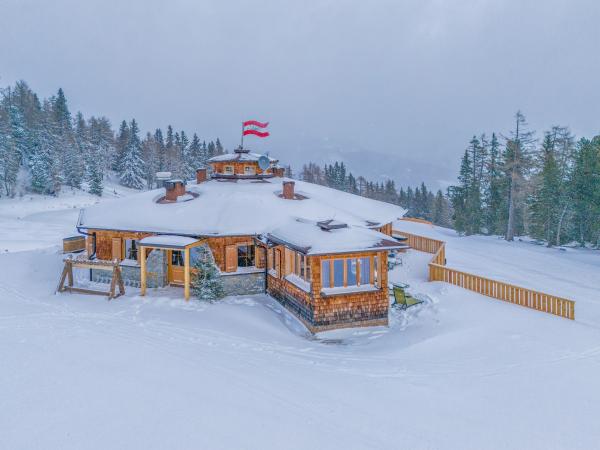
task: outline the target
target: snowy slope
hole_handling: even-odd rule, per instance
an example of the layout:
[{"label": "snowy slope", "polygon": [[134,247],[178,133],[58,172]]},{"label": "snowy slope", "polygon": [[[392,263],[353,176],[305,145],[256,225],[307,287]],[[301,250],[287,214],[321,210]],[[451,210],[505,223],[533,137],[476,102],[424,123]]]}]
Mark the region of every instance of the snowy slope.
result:
[{"label": "snowy slope", "polygon": [[[101,297],[53,293],[62,265],[58,245],[37,250],[0,254],[0,448],[15,449],[162,449],[166,448],[255,449],[483,449],[590,449],[600,441],[597,419],[600,413],[600,330],[595,326],[574,322],[492,300],[443,283],[425,283],[427,255],[411,251],[389,278],[410,283],[413,292],[428,301],[406,312],[392,311],[390,327],[335,331],[311,337],[298,322],[267,296],[232,298],[213,304],[185,303],[174,288],[153,290],[143,299],[130,287],[126,296],[109,302]],[[72,209],[53,212],[57,231],[70,232]],[[31,234],[36,222],[28,219],[11,236],[21,240]],[[570,264],[586,268],[576,257]],[[48,235],[42,247],[51,243]],[[84,281],[85,270],[77,275]]]},{"label": "snowy slope", "polygon": [[526,239],[509,242],[497,237],[475,236],[461,237],[453,230],[405,221],[397,221],[393,228],[446,241],[446,259],[449,266],[461,270],[571,299],[576,301],[576,318],[580,322],[600,327],[600,251],[596,250],[575,248],[549,248],[534,244]]}]

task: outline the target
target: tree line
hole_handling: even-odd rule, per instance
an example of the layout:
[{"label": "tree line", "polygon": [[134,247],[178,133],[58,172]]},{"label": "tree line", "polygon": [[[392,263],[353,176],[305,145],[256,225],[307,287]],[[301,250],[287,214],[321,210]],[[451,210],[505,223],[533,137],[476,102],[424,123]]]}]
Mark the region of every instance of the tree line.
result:
[{"label": "tree line", "polygon": [[493,132],[490,139],[484,134],[472,138],[462,157],[457,185],[450,187],[448,192],[453,208],[453,223],[456,230],[467,235],[476,234],[503,235],[509,242],[519,235],[527,235],[543,241],[549,246],[576,241],[583,245],[590,243],[596,246],[600,245],[600,137],[576,139],[567,126],[554,126],[544,132],[540,141],[530,129],[522,112],[516,112],[514,127],[507,136],[500,136]]},{"label": "tree line", "polygon": [[[322,167],[318,164],[311,162],[303,166],[299,176],[301,180],[330,187],[336,189],[365,197],[398,205],[407,210],[406,216],[425,219],[438,225],[447,227],[451,226],[451,205],[446,195],[440,190],[435,193],[427,188],[424,182],[420,186],[397,189],[394,180],[389,179],[381,182],[370,181],[361,176],[356,177],[348,170],[343,162],[336,161],[332,164],[326,164]],[[287,168],[286,176],[292,176],[291,169]]]},{"label": "tree line", "polygon": [[137,120],[122,121],[116,134],[106,117],[90,117],[86,119],[80,111],[72,117],[64,91],[60,88],[55,96],[41,100],[23,80],[13,86],[0,90],[0,195],[15,196],[20,187],[36,193],[57,195],[64,186],[79,188],[85,187],[90,193],[101,196],[104,188],[105,181],[110,174],[116,174],[121,185],[135,189],[152,188],[156,182],[156,172],[169,170],[173,176],[187,179],[193,178],[195,169],[204,165],[208,158],[226,152],[218,138],[213,142],[201,141],[195,132],[190,139],[184,131],[176,131],[169,125],[164,136],[161,128],[141,138]]}]

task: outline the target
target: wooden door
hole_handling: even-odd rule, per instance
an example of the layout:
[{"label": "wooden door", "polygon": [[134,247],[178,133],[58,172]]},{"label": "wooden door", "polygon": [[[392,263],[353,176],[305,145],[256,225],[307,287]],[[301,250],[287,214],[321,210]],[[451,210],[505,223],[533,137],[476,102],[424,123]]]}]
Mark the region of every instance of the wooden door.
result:
[{"label": "wooden door", "polygon": [[122,256],[122,242],[121,238],[112,238],[112,260],[116,259],[120,261],[123,259]]},{"label": "wooden door", "polygon": [[184,285],[184,270],[183,251],[176,250],[168,251],[169,271],[168,269],[169,283]]},{"label": "wooden door", "polygon": [[233,272],[237,271],[237,245],[227,245],[225,248],[225,272]]}]

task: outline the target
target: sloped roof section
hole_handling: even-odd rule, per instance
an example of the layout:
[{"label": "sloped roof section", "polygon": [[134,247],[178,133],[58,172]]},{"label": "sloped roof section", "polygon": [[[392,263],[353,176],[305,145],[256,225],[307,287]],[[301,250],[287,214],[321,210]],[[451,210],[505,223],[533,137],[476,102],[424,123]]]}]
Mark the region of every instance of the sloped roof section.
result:
[{"label": "sloped roof section", "polygon": [[358,226],[348,226],[329,229],[323,229],[318,223],[302,220],[295,220],[274,230],[267,234],[267,239],[275,243],[285,244],[308,255],[316,255],[341,253],[387,249],[387,250],[408,248],[407,246],[398,242],[388,235],[366,228]]},{"label": "sloped roof section", "polygon": [[219,155],[213,157],[208,160],[209,163],[218,162],[227,162],[231,161],[236,162],[257,162],[261,156],[267,156],[271,163],[275,163],[279,161],[266,155],[248,152],[236,152],[234,153],[227,153]]},{"label": "sloped roof section", "polygon": [[162,188],[104,202],[81,211],[78,227],[89,229],[121,230],[192,236],[224,236],[265,234],[290,223],[299,218],[313,222],[335,220],[351,225],[365,227],[367,223],[385,225],[403,216],[406,211],[395,205],[369,199],[313,184],[295,180],[295,192],[305,197],[302,201],[281,199],[282,181],[292,181],[285,178],[274,178],[260,182],[249,180],[224,181],[210,180],[197,185],[193,182],[187,183],[187,190],[199,196],[192,201],[158,205],[155,200],[165,193]]}]

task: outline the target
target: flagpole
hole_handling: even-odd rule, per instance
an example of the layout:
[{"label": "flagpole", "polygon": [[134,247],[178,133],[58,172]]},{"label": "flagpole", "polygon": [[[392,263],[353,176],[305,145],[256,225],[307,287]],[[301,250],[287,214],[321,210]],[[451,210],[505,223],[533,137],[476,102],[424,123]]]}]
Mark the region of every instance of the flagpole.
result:
[{"label": "flagpole", "polygon": [[244,124],[242,121],[242,125],[241,142],[240,149],[244,150],[243,149],[244,132]]}]

